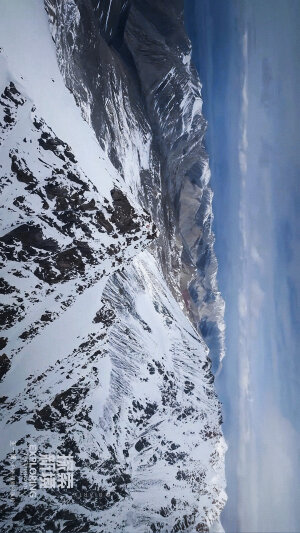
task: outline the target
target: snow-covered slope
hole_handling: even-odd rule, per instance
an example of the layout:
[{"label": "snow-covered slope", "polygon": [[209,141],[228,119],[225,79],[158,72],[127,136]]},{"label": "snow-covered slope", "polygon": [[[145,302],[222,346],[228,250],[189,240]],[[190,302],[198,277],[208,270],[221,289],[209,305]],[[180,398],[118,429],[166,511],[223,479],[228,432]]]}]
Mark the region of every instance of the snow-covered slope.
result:
[{"label": "snow-covered slope", "polygon": [[[191,161],[177,171],[175,188],[166,187],[166,177],[170,181],[175,158],[165,159],[166,140],[177,132],[168,131],[168,116],[155,126],[140,67],[134,49],[134,33],[156,22],[135,20],[139,2],[114,1],[45,1],[55,45],[52,40],[47,14],[40,0],[0,0],[0,48],[1,285],[2,296],[0,354],[2,418],[1,423],[1,472],[3,480],[2,531],[11,532],[71,531],[144,533],[148,532],[205,531],[218,519],[225,500],[224,460],[225,446],[220,426],[221,414],[213,385],[208,349],[189,319],[190,300],[187,290],[198,259],[184,260],[184,254],[190,254],[199,234],[188,245],[195,217],[187,217],[189,197],[195,213],[197,202],[184,176]],[[22,468],[31,444],[37,445],[39,454],[73,454],[75,465],[73,489],[38,489],[34,499],[22,481]],[[171,38],[166,56],[173,69],[183,65],[188,92],[176,105],[176,115],[181,112],[181,134],[188,140],[198,136],[194,123],[202,125],[199,83],[193,78],[189,83],[189,59]],[[197,222],[201,234],[211,238],[210,213]],[[12,441],[16,443],[13,475],[17,494],[11,498]],[[205,176],[201,170],[197,191],[204,195]],[[205,275],[197,282],[205,294]],[[207,305],[203,296],[195,314]],[[178,211],[178,191],[182,192],[180,205],[186,207]],[[165,73],[158,71],[162,84],[166,84]],[[149,16],[152,2],[146,2]],[[177,25],[181,24],[176,5]]]}]

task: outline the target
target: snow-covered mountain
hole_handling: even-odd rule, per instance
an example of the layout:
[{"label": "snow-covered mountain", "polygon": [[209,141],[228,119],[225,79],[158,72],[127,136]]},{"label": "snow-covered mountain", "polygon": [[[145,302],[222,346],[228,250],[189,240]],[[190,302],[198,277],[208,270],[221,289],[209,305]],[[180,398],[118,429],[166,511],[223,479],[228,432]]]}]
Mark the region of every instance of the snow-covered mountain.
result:
[{"label": "snow-covered mountain", "polygon": [[[206,341],[213,346],[219,359],[223,357],[223,302],[217,288],[208,161],[202,143],[206,125],[201,113],[201,85],[190,62],[191,48],[183,27],[182,1],[134,0],[44,0],[0,0],[0,52],[1,290],[2,299],[0,355],[2,419],[1,424],[2,532],[52,532],[129,533],[207,531],[214,523],[214,532],[220,528],[219,517],[225,502],[224,454],[226,448],[221,429],[221,410],[214,388]],[[75,463],[74,488],[38,488],[34,498],[23,480],[29,448],[34,444],[38,454],[72,455]]]}]

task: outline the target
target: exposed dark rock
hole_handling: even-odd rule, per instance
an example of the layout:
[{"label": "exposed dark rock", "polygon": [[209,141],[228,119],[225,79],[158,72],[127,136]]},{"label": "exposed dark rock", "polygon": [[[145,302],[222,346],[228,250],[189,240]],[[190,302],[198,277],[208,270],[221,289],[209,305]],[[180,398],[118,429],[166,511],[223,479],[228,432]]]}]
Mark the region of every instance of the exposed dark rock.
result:
[{"label": "exposed dark rock", "polygon": [[7,341],[8,339],[5,337],[0,337],[0,350],[1,350],[6,347]]},{"label": "exposed dark rock", "polygon": [[1,94],[1,98],[11,100],[17,107],[24,104],[25,100],[21,95],[21,94],[16,88],[14,83],[10,82],[9,86],[6,87],[2,95]]},{"label": "exposed dark rock", "polygon": [[44,132],[43,132],[39,140],[38,141],[40,145],[44,150],[48,150],[52,151],[55,155],[64,161],[65,161],[65,158],[62,152],[62,150],[59,150],[59,147],[63,147],[64,145],[63,141],[56,137],[51,137],[50,133]]},{"label": "exposed dark rock", "polygon": [[150,444],[147,440],[146,438],[142,437],[135,445],[135,449],[139,452],[140,452],[145,448],[149,446]]},{"label": "exposed dark rock", "polygon": [[0,294],[11,294],[15,292],[15,288],[10,285],[5,279],[1,278],[0,279]]},{"label": "exposed dark rock", "polygon": [[41,321],[46,322],[51,322],[52,320],[52,313],[50,312],[45,312],[41,317]]},{"label": "exposed dark rock", "polygon": [[43,233],[40,227],[36,225],[32,224],[22,224],[0,238],[0,241],[13,246],[15,240],[21,242],[24,248],[29,248],[33,247],[38,249],[54,251],[58,249],[58,243],[54,239],[50,238],[44,238]]},{"label": "exposed dark rock", "polygon": [[12,326],[18,319],[21,316],[22,312],[22,306],[19,306],[19,307],[15,304],[11,305],[7,304],[2,305],[1,303],[0,305],[0,326],[3,327],[8,328]]},{"label": "exposed dark rock", "polygon": [[15,154],[11,153],[10,152],[10,157],[12,162],[11,165],[11,169],[16,175],[18,180],[27,184],[36,184],[37,182],[32,173],[28,168],[25,163],[24,159],[18,160],[17,156]]},{"label": "exposed dark rock", "polygon": [[69,412],[74,410],[77,406],[81,399],[85,397],[87,393],[87,387],[80,387],[80,385],[75,386],[77,387],[73,387],[61,393],[56,395],[51,405],[56,409],[64,416],[68,416]]},{"label": "exposed dark rock", "polygon": [[9,359],[6,354],[1,354],[0,357],[0,381],[6,373],[7,373],[10,368],[11,364]]},{"label": "exposed dark rock", "polygon": [[111,326],[114,320],[115,316],[115,314],[113,310],[104,306],[97,312],[97,313],[93,320],[94,323],[101,323],[107,327]]},{"label": "exposed dark rock", "polygon": [[113,200],[114,211],[111,217],[111,222],[115,224],[115,225],[121,233],[131,233],[139,229],[139,224],[137,220],[137,216],[124,193],[120,190],[115,188],[111,191],[111,195]]}]

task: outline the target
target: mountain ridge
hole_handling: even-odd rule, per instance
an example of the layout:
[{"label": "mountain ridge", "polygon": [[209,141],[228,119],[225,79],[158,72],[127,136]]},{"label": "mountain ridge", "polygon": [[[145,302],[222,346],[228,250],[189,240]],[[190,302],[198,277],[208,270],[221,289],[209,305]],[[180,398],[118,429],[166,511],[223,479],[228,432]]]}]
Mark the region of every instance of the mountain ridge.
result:
[{"label": "mountain ridge", "polygon": [[[3,29],[1,120],[1,154],[5,216],[1,238],[5,304],[14,299],[15,305],[3,327],[4,348],[2,393],[3,409],[2,429],[5,441],[1,470],[4,480],[9,479],[10,440],[16,439],[18,465],[22,464],[29,444],[35,441],[40,451],[74,454],[76,468],[73,491],[38,490],[38,501],[32,501],[19,479],[17,498],[12,502],[6,486],[3,531],[88,531],[94,532],[207,531],[218,518],[225,502],[224,455],[226,447],[220,427],[221,411],[214,389],[207,348],[189,319],[191,271],[195,276],[199,235],[196,231],[192,245],[180,241],[184,232],[188,241],[193,220],[185,218],[191,191],[195,194],[194,208],[198,214],[199,190],[204,197],[197,225],[211,244],[211,196],[206,188],[209,175],[206,156],[201,150],[202,163],[195,168],[197,141],[202,140],[205,130],[197,80],[194,98],[183,111],[182,129],[197,123],[192,169],[188,168],[179,205],[185,197],[186,208],[178,214],[178,195],[171,184],[172,173],[178,163],[177,183],[189,162],[179,155],[186,148],[181,138],[171,146],[167,160],[168,127],[155,137],[154,130],[167,125],[167,118],[157,126],[148,121],[152,107],[144,101],[145,81],[136,66],[141,27],[153,29],[153,21],[141,23],[140,2],[105,2],[46,2],[58,60],[57,64],[45,14],[39,2],[33,0],[25,7],[18,1],[18,21],[12,6],[1,4],[5,25]],[[172,9],[175,31],[168,38],[169,45],[175,46],[176,22],[182,24],[179,1]],[[19,23],[23,30],[21,43],[12,44],[11,31]],[[205,275],[198,280],[197,299],[211,286]],[[178,54],[187,63],[190,45],[180,30],[187,47],[185,55],[175,48],[171,60]],[[113,20],[117,31],[97,27],[100,20]],[[91,61],[88,74],[84,67],[84,58]],[[30,61],[20,57],[21,44]],[[95,62],[95,43],[100,46],[96,56],[102,63]],[[188,261],[181,260],[183,251],[190,256]],[[146,4],[155,12],[156,2]],[[210,309],[209,298],[201,307]],[[176,89],[178,79],[170,78]],[[201,166],[201,176],[194,177]]]}]

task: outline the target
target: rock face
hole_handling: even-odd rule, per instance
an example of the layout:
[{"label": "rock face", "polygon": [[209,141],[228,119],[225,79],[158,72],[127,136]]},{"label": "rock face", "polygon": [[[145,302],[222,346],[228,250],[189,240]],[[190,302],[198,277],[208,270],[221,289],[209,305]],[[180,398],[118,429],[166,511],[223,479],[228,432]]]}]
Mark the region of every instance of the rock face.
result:
[{"label": "rock face", "polygon": [[92,126],[101,145],[134,194],[141,197],[161,231],[158,246],[159,260],[170,286],[179,300],[182,295],[192,318],[210,348],[210,356],[216,368],[224,355],[224,303],[219,293],[216,280],[217,264],[213,248],[214,238],[212,231],[212,192],[209,186],[210,173],[207,156],[202,145],[206,124],[202,114],[201,85],[191,61],[191,46],[183,27],[183,0],[161,2],[150,0],[74,1],[45,0],[57,52],[58,61],[67,86],[71,91],[85,118]]},{"label": "rock face", "polygon": [[[225,443],[222,434],[220,405],[215,394],[205,338],[216,361],[223,355],[223,303],[217,289],[208,163],[202,144],[206,125],[201,113],[201,85],[190,62],[190,45],[184,32],[181,1],[131,0],[45,0],[45,10],[39,0],[17,1],[11,5],[1,0],[3,47],[1,51],[0,143],[2,228],[0,239],[2,307],[0,349],[3,447],[1,453],[1,473],[4,480],[3,490],[2,527],[3,532],[73,532],[110,533],[117,530],[127,533],[208,531],[213,523],[217,524],[226,499],[224,472]],[[74,488],[38,488],[33,498],[21,477],[31,444],[36,446],[39,454],[72,454],[75,463]],[[16,45],[11,29],[21,35]],[[12,473],[12,445],[16,454]],[[13,477],[16,494],[10,495]]]}]

